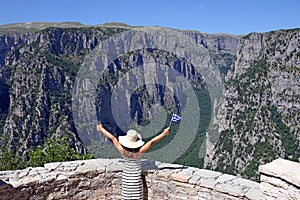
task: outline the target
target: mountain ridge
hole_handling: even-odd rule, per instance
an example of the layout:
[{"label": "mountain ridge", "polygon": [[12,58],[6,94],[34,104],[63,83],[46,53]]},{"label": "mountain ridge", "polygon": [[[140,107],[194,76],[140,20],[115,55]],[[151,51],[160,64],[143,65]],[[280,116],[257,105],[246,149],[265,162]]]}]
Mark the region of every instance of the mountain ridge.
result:
[{"label": "mountain ridge", "polygon": [[[204,162],[204,166],[208,168],[253,178],[258,165],[279,157],[284,157],[297,160],[300,133],[296,123],[299,115],[299,96],[298,92],[299,62],[300,57],[299,48],[300,29],[290,29],[259,33],[251,33],[241,36],[226,34],[210,34],[193,31],[177,30],[189,37],[205,51],[207,58],[201,65],[208,65],[212,63],[218,67],[225,86],[219,104],[212,103],[213,107],[211,111],[212,118],[209,127],[206,132],[206,154]],[[0,144],[26,161],[28,151],[38,145],[42,145],[47,137],[59,137],[67,135],[73,148],[78,152],[85,153],[86,149],[78,135],[77,128],[74,123],[71,108],[71,100],[73,85],[77,72],[85,57],[89,53],[102,41],[111,36],[136,28],[118,23],[111,23],[104,25],[89,26],[71,22],[72,23],[26,24],[20,24],[0,26],[0,112],[1,116],[0,125]],[[143,50],[132,52],[115,60],[109,68],[117,70],[104,78],[112,83],[120,75],[130,68],[125,65],[137,66],[143,62],[158,61],[167,65],[179,71],[186,76],[192,77],[193,65],[186,60],[182,60],[167,52],[156,50]],[[147,98],[151,97],[162,102],[167,102],[161,87],[154,88],[152,95],[139,93],[140,97],[134,100],[144,106],[134,108],[135,113],[143,113],[140,117],[134,117],[137,123],[146,122],[151,119],[145,114],[149,111]],[[263,135],[250,133],[248,129],[259,130]],[[199,89],[205,88],[205,82],[198,82]],[[262,154],[261,150],[269,150],[270,154]],[[214,134],[221,139],[216,141],[212,139]],[[111,85],[107,84],[105,89],[109,92]],[[195,154],[191,148],[186,154]],[[112,130],[118,130],[115,125],[111,124]],[[294,116],[286,114],[290,111]]]}]

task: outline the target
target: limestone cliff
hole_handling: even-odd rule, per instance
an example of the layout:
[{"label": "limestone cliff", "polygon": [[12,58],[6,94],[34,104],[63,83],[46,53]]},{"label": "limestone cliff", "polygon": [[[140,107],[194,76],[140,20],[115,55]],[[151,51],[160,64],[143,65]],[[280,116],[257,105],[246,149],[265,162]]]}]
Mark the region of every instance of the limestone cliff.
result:
[{"label": "limestone cliff", "polygon": [[297,161],[299,160],[299,139],[300,101],[299,97],[300,91],[299,78],[300,48],[299,50],[300,32],[299,28],[291,30],[283,30],[265,33],[252,33],[242,38],[239,44],[235,62],[232,68],[225,78],[226,80],[224,94],[224,99],[219,112],[216,117],[219,121],[220,140],[207,157],[207,162],[210,167],[215,169],[222,170],[232,173],[239,173],[251,177],[255,176],[255,172],[258,164],[262,164],[272,160],[278,157],[288,158]]},{"label": "limestone cliff", "polygon": [[[84,143],[94,137],[86,138],[79,136],[80,131],[87,130],[87,135],[93,135],[95,122],[100,119],[112,130],[121,130],[114,121],[110,104],[112,91],[116,83],[121,79],[127,84],[133,80],[137,82],[141,79],[151,77],[155,80],[163,80],[164,84],[172,82],[167,70],[162,73],[158,71],[137,78],[126,72],[146,63],[154,63],[179,73],[189,81],[198,95],[198,99],[205,98],[197,106],[205,116],[193,119],[193,123],[200,123],[199,129],[195,131],[197,135],[180,160],[181,164],[191,165],[201,167],[204,163],[199,152],[206,134],[206,154],[204,167],[251,177],[255,176],[258,165],[279,157],[284,157],[295,160],[299,158],[299,81],[299,29],[274,31],[266,33],[252,33],[243,37],[224,34],[207,34],[194,31],[177,31],[191,39],[196,45],[202,56],[198,63],[184,58],[177,54],[166,49],[152,48],[136,49],[114,59],[106,66],[104,75],[99,78],[95,86],[97,94],[96,99],[86,99],[76,102],[86,108],[78,111],[78,115],[96,111],[97,118],[83,120],[90,121],[89,128],[75,125],[74,112],[72,114],[72,95],[80,99],[82,95],[74,93],[75,87],[88,89],[93,82],[84,81],[74,85],[78,71],[88,54],[92,53],[102,42],[111,39],[107,44],[115,47],[112,52],[118,52],[127,45],[127,39],[110,37],[135,28],[128,26],[117,26],[107,25],[91,27],[76,23],[56,24],[31,23],[0,26],[0,144],[2,148],[11,150],[26,161],[28,151],[38,145],[43,144],[46,138],[67,136],[75,149],[83,154],[86,150]],[[133,122],[140,125],[147,124],[151,121],[151,104],[174,109],[179,112],[183,111],[176,99],[181,93],[182,88],[161,87],[161,83],[154,81],[151,87],[140,86],[132,96],[126,96],[126,100]],[[214,74],[219,73],[224,84],[209,86]],[[158,34],[154,39],[164,43],[169,42],[177,48],[181,47],[172,38],[167,41]],[[140,35],[139,40],[148,44],[151,40],[146,35]],[[207,75],[206,72],[216,68],[217,72]],[[187,145],[178,143],[177,148]],[[197,164],[184,163],[193,161]],[[124,90],[127,95],[130,90]]]},{"label": "limestone cliff", "polygon": [[[28,24],[19,24],[2,26],[0,39],[1,87],[1,146],[6,149],[10,149],[18,155],[26,159],[28,150],[44,142],[46,137],[55,137],[68,136],[73,147],[79,152],[86,152],[82,142],[83,138],[79,138],[74,122],[71,107],[71,96],[76,73],[87,55],[103,40],[114,34],[121,33],[127,29],[122,28],[101,26],[97,27],[85,27],[79,24],[51,24],[32,23]],[[101,78],[106,81],[104,85],[99,85],[100,94],[97,103],[97,111],[104,122],[110,122],[109,126],[115,131],[118,127],[113,122],[113,116],[109,115],[107,111],[107,101],[116,77],[129,70],[144,63],[158,63],[169,66],[180,73],[191,81],[194,88],[199,89],[206,87],[200,74],[191,63],[166,50],[146,49],[141,49],[119,57],[108,66],[109,74]],[[169,92],[155,83],[153,88],[144,93],[142,88],[135,98],[127,96],[133,119],[137,125],[152,120],[149,114],[150,104],[158,103],[162,106],[176,106],[176,99],[167,95],[175,91],[175,96],[180,96],[180,90]],[[218,36],[203,34],[196,32],[185,32],[184,34],[191,36],[195,42],[200,44],[206,59],[202,62],[203,66],[211,65],[214,61],[222,63],[221,67],[230,68],[225,58],[219,57],[219,51],[233,56],[239,37],[222,35]],[[88,103],[85,110],[89,110]],[[94,128],[94,121],[90,127]],[[112,41],[116,44],[121,41]]]},{"label": "limestone cliff", "polygon": [[72,28],[48,28],[37,32],[19,33],[3,32],[0,36],[0,46],[1,52],[0,69],[1,99],[0,103],[1,123],[1,146],[11,150],[21,157],[26,158],[28,150],[44,142],[46,137],[61,137],[63,134],[69,138],[73,147],[79,152],[84,152],[85,150],[78,136],[72,119],[71,104],[71,92],[76,74],[85,54],[96,46],[99,41],[104,37],[123,30],[119,29],[93,28],[88,29]]}]

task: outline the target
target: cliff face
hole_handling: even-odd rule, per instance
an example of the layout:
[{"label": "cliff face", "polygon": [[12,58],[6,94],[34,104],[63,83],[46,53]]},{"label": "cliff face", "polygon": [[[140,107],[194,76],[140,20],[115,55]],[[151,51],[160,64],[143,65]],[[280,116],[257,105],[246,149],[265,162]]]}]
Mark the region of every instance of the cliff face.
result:
[{"label": "cliff face", "polygon": [[6,149],[10,149],[18,155],[25,158],[29,149],[43,143],[46,137],[60,137],[64,135],[70,139],[72,145],[77,151],[81,152],[85,151],[77,134],[72,115],[71,104],[71,94],[72,88],[76,74],[86,52],[94,48],[103,37],[121,31],[121,29],[101,30],[97,28],[84,29],[72,28],[63,29],[59,28],[50,28],[41,31],[23,34],[21,33],[3,33],[0,35],[1,61],[0,59],[1,66],[0,70],[1,96],[0,110],[1,114],[1,146]]},{"label": "cliff face", "polygon": [[[5,149],[10,149],[18,155],[26,159],[28,150],[43,143],[47,137],[58,137],[67,136],[75,149],[79,152],[86,152],[82,141],[90,144],[90,140],[77,133],[81,127],[75,126],[72,110],[72,92],[75,79],[78,70],[88,54],[102,41],[113,35],[126,31],[122,28],[106,27],[73,27],[65,28],[57,27],[42,29],[42,24],[34,25],[28,27],[36,31],[24,33],[24,26],[20,32],[16,27],[11,31],[2,33],[0,38],[1,44],[1,104],[1,146]],[[146,124],[152,119],[151,112],[151,104],[156,104],[160,106],[179,111],[181,110],[178,99],[184,87],[175,88],[163,86],[161,82],[156,82],[156,80],[164,81],[165,86],[173,82],[169,74],[171,69],[177,72],[190,81],[194,89],[206,91],[206,85],[194,65],[167,50],[153,49],[140,49],[116,58],[106,69],[109,73],[101,77],[102,84],[97,84],[98,96],[96,102],[90,102],[80,101],[79,103],[85,106],[85,112],[96,107],[92,104],[96,104],[98,118],[91,121],[90,128],[85,130],[87,135],[95,133],[94,127],[96,119],[107,123],[111,130],[115,131],[120,129],[115,123],[110,106],[110,99],[114,85],[124,74],[135,67],[149,63],[155,63],[162,66],[170,67],[169,71],[161,73],[159,70],[150,75],[154,81],[150,87],[141,86],[132,96],[126,96],[127,105],[130,109],[130,116],[135,124]],[[214,61],[210,54],[218,56],[220,51],[233,55],[235,45],[239,38],[235,36],[213,36],[191,32],[183,32],[200,45],[200,49],[204,56],[202,66],[210,66]],[[229,66],[221,56],[215,59],[222,63],[222,67],[228,68]],[[126,39],[112,41],[117,48],[119,43],[126,43]],[[75,87],[84,87],[89,83],[83,82]],[[141,40],[150,40],[145,36],[141,35]],[[134,74],[129,75],[129,80],[135,79]],[[143,79],[147,80],[149,76],[145,74]],[[182,97],[182,102],[186,101],[186,97]],[[235,41],[230,47],[230,40]],[[94,137],[99,140],[99,135]]]},{"label": "cliff face", "polygon": [[[206,153],[204,167],[253,177],[259,163],[265,163],[277,157],[285,157],[295,160],[299,159],[299,144],[300,136],[298,123],[300,106],[299,97],[299,29],[277,31],[266,33],[252,33],[244,37],[221,34],[206,34],[193,31],[178,31],[193,41],[201,54],[199,62],[181,57],[180,45],[173,39],[164,40],[161,34],[152,39],[164,44],[168,42],[175,47],[173,52],[167,49],[153,48],[138,48],[117,57],[110,61],[96,83],[87,81],[78,82],[74,85],[78,71],[88,56],[101,44],[109,38],[107,46],[114,46],[111,52],[119,52],[128,45],[128,38],[110,37],[132,29],[132,27],[88,27],[78,24],[61,25],[57,24],[37,25],[24,26],[10,27],[9,32],[1,26],[0,43],[0,144],[2,148],[10,150],[26,160],[28,151],[38,145],[43,144],[47,137],[68,137],[73,148],[82,153],[86,151],[86,143],[90,144],[101,137],[95,133],[95,122],[100,119],[112,131],[121,131],[122,127],[114,121],[116,117],[113,113],[111,102],[115,85],[119,83],[126,100],[117,103],[124,106],[130,114],[127,120],[136,125],[148,125],[153,119],[152,112],[155,106],[184,113],[182,102],[188,102],[189,98],[181,96],[184,87],[172,87],[172,70],[188,80],[197,95],[198,100],[197,107],[203,115],[191,120],[192,124],[200,124],[199,128],[192,131],[196,136],[181,159],[180,163],[190,165],[191,160],[196,163],[191,165],[201,167],[203,163],[199,158],[203,158],[205,154],[199,152],[206,133]],[[142,80],[147,82],[151,77],[152,82],[146,88],[143,84],[133,92],[127,87]],[[80,92],[94,87],[96,98],[83,98]],[[152,38],[142,35],[132,39],[150,44]],[[214,78],[214,73],[219,73],[223,84],[210,85]],[[147,73],[137,76],[131,71],[141,65]],[[78,115],[83,120],[91,122],[82,126],[77,124]],[[154,71],[146,71],[153,65],[161,66],[167,69],[158,68]],[[180,150],[186,143],[178,142],[176,148]],[[96,118],[87,118],[91,114],[96,113]],[[78,106],[79,110],[74,113],[74,104]],[[107,153],[101,149],[96,152],[102,152],[101,156]],[[88,137],[81,136],[84,130]],[[93,62],[104,62],[102,59]],[[208,74],[209,69],[214,72]]]},{"label": "cliff face", "polygon": [[[147,138],[146,134],[158,132],[160,128],[168,125],[161,121],[157,122],[154,128],[149,125],[145,130],[144,126],[157,119],[157,113],[164,114],[164,110],[181,112],[187,116],[194,112],[198,111],[198,107],[207,115],[202,118],[196,115],[192,118],[184,117],[192,125],[186,125],[185,130],[189,129],[196,138],[191,137],[191,141],[197,146],[198,151],[203,142],[206,128],[208,127],[211,113],[210,106],[210,98],[217,98],[217,95],[208,96],[208,90],[214,88],[217,94],[223,88],[207,84],[204,79],[214,79],[214,73],[209,73],[208,70],[214,70],[220,75],[219,69],[231,67],[226,60],[233,56],[234,48],[228,44],[232,41],[238,44],[239,36],[209,36],[199,33],[181,32],[177,31],[174,36],[172,30],[167,30],[169,38],[165,36],[163,31],[158,34],[152,34],[156,29],[147,30],[149,34],[140,34],[134,31],[115,37],[101,43],[100,51],[94,50],[94,54],[116,54],[121,56],[115,58],[102,56],[98,58],[93,57],[81,68],[77,77],[91,77],[76,82],[73,104],[76,108],[75,115],[79,134],[83,135],[83,142],[98,149],[92,154],[102,157],[111,156],[110,148],[103,148],[104,144],[95,142],[99,140],[101,136],[94,131],[94,121],[99,120],[114,133],[120,133],[133,126]],[[189,43],[188,38],[197,48],[191,50],[198,52],[199,62],[193,62],[193,57],[188,55],[190,60],[185,58],[182,54],[180,42]],[[189,86],[195,91],[197,98],[206,100],[206,104],[196,103],[195,107],[186,108],[191,98],[185,93]],[[191,145],[181,141],[172,142],[178,146],[174,147],[183,150],[177,154],[189,153],[194,148],[186,149]],[[199,159],[198,152],[194,152],[193,159],[189,158],[196,166],[201,166]],[[162,160],[171,162],[177,159],[170,160],[171,155],[165,154],[155,154]],[[92,81],[93,72],[100,80]],[[90,96],[98,96],[94,103]],[[202,125],[202,130],[198,129],[199,120]],[[176,34],[181,35],[178,43]],[[181,78],[188,80],[188,87],[185,82]],[[97,119],[93,114],[97,109]],[[142,49],[139,44],[145,44]],[[112,59],[111,63],[104,63]],[[221,82],[221,75],[219,80],[214,82]],[[217,61],[223,64],[216,65]],[[108,45],[109,51],[105,50]],[[205,75],[201,74],[203,70]]]},{"label": "cliff face", "polygon": [[207,158],[207,162],[210,167],[215,169],[227,171],[233,173],[240,173],[246,176],[254,176],[257,165],[270,161],[277,157],[283,157],[298,161],[299,159],[299,133],[300,101],[299,97],[300,91],[299,78],[300,48],[299,50],[300,32],[299,28],[294,30],[283,30],[260,34],[254,33],[244,36],[239,44],[235,62],[231,71],[227,74],[224,93],[224,99],[220,111],[216,117],[219,121],[220,140],[214,147]]}]

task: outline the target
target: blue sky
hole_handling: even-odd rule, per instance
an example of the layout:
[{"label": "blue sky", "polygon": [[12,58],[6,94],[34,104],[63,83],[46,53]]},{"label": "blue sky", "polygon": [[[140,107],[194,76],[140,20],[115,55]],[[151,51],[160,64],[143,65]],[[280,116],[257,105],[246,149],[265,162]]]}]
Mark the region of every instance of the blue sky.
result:
[{"label": "blue sky", "polygon": [[175,0],[147,0],[149,1],[135,0],[87,0],[83,1],[67,0],[0,0],[0,24],[5,24],[23,22],[53,22],[76,21],[88,25],[102,24],[108,22],[123,22],[132,25],[138,25],[149,26],[156,25],[180,29],[197,30],[201,32],[216,33],[246,34],[252,32],[263,32],[280,29],[300,28],[300,13],[299,15],[300,4],[300,0],[251,0],[247,1],[243,0]]}]

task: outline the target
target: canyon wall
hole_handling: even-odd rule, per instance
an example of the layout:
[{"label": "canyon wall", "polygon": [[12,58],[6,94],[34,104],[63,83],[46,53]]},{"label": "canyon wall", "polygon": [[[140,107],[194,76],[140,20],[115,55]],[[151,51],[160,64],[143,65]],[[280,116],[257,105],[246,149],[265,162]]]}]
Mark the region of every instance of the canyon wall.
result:
[{"label": "canyon wall", "polygon": [[[300,156],[299,101],[300,29],[281,30],[264,33],[250,33],[244,36],[239,36],[224,34],[207,34],[194,31],[173,30],[165,28],[154,27],[153,30],[163,30],[159,34],[149,35],[142,33],[135,35],[136,27],[124,26],[86,26],[75,23],[59,24],[28,23],[0,27],[0,154],[8,152],[13,163],[12,168],[28,161],[28,153],[39,145],[43,146],[47,138],[58,138],[67,137],[71,147],[80,153],[87,153],[87,142],[99,140],[101,144],[108,143],[95,130],[95,125],[99,119],[104,121],[112,132],[122,132],[112,113],[111,98],[116,83],[121,80],[128,84],[150,77],[157,82],[138,88],[131,94],[128,88],[124,87],[125,100],[117,103],[125,106],[130,115],[123,118],[139,126],[147,125],[155,119],[151,114],[155,106],[190,113],[199,109],[204,114],[190,119],[188,127],[195,136],[190,145],[178,141],[174,150],[187,146],[181,158],[180,163],[238,175],[256,180],[259,178],[258,166],[278,158],[283,158],[298,161]],[[113,46],[110,53],[127,52],[116,56],[113,60],[105,60],[109,65],[105,66],[103,76],[97,76],[99,83],[94,85],[95,96],[78,101],[76,105],[81,105],[79,112],[74,112],[74,98],[79,100],[85,95],[73,93],[75,88],[89,89],[91,82],[84,81],[74,84],[78,74],[87,56],[98,47]],[[184,104],[188,99],[182,92],[183,87],[175,88],[166,84],[173,83],[169,71],[176,72],[186,79],[197,94],[198,102],[195,109],[188,110],[179,106],[178,99],[182,98]],[[143,71],[151,66],[163,66],[167,69],[162,74],[159,70],[140,76],[128,72],[144,65]],[[126,52],[129,42],[149,44],[152,48],[139,48]],[[197,56],[181,57],[187,53],[185,48],[192,43],[190,51],[197,51]],[[150,44],[155,40],[157,47],[166,44],[174,46],[173,50],[156,48]],[[93,152],[96,157],[111,154],[103,149]],[[87,125],[81,126],[81,120],[89,121]],[[164,35],[166,31],[177,33],[172,35]],[[113,37],[124,33],[127,37]],[[167,85],[163,88],[158,80],[163,82]],[[96,113],[91,119],[86,116]],[[1,155],[1,164],[6,162]],[[94,61],[101,62],[107,58]],[[191,125],[198,127],[192,130]]]}]

